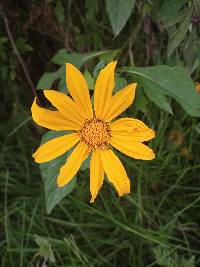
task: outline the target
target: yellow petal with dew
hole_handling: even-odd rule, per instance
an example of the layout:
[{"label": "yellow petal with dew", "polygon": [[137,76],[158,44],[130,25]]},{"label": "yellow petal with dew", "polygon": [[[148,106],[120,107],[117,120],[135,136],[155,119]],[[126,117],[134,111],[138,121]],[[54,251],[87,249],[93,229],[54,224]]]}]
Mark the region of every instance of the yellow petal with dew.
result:
[{"label": "yellow petal with dew", "polygon": [[90,184],[91,200],[90,202],[94,202],[95,199],[103,183],[104,173],[103,167],[102,164],[100,151],[97,149],[93,151],[90,163]]},{"label": "yellow petal with dew", "polygon": [[113,89],[115,85],[114,76],[114,72],[117,62],[118,61],[114,61],[114,62],[109,63],[105,68],[101,70],[97,78],[95,86],[94,97],[94,105],[95,115],[98,119],[102,119],[103,112],[106,110],[107,112],[107,108],[111,100],[112,94]]},{"label": "yellow petal with dew", "polygon": [[46,162],[56,158],[57,157],[62,155],[66,152],[77,143],[80,139],[79,135],[76,133],[72,133],[74,134],[70,134],[55,138],[45,143],[39,147],[33,155],[35,162],[40,163]]},{"label": "yellow petal with dew", "polygon": [[77,124],[72,121],[69,120],[58,111],[51,111],[44,108],[41,108],[38,104],[37,106],[36,97],[31,108],[32,116],[33,120],[39,125],[48,129],[59,131],[62,130],[78,130],[81,128]]},{"label": "yellow petal with dew", "polygon": [[72,121],[78,125],[79,126],[81,126],[84,122],[84,116],[77,105],[76,105],[70,97],[62,93],[58,92],[54,90],[45,90],[43,91],[46,98],[51,102],[53,106],[59,110],[61,114],[65,116],[68,120]]},{"label": "yellow petal with dew", "polygon": [[84,117],[88,119],[92,119],[93,117],[93,112],[90,98],[89,91],[86,81],[81,72],[75,67],[71,64],[67,63],[66,66],[66,79],[67,87],[75,103],[77,104],[84,115]]},{"label": "yellow petal with dew", "polygon": [[80,142],[75,148],[68,158],[65,164],[61,167],[59,175],[57,179],[57,183],[58,187],[62,187],[69,183],[71,180],[76,174],[80,167],[82,163],[87,157],[89,154],[91,150],[84,142]]},{"label": "yellow petal with dew", "polygon": [[111,136],[115,137],[116,139],[120,140],[135,142],[140,142],[147,141],[155,137],[155,132],[147,126],[141,121],[136,119],[128,118],[122,118],[110,124]]},{"label": "yellow petal with dew", "polygon": [[121,196],[130,192],[130,181],[122,164],[118,157],[117,157],[111,149],[106,150],[104,149],[105,150],[100,150],[101,154],[102,164],[103,162],[103,168],[106,174],[108,179],[114,186],[119,194],[119,196]]},{"label": "yellow petal with dew", "polygon": [[110,121],[116,117],[124,111],[131,105],[133,101],[135,96],[135,92],[137,84],[135,83],[133,83],[124,88],[118,92],[113,96],[112,97],[109,103],[107,110],[104,110],[103,117],[102,115],[102,120],[106,121]]},{"label": "yellow petal with dew", "polygon": [[118,150],[127,155],[136,159],[147,160],[151,160],[155,158],[155,155],[152,149],[145,145],[139,142],[126,141],[123,139],[117,139],[115,136],[110,138],[110,144]]}]

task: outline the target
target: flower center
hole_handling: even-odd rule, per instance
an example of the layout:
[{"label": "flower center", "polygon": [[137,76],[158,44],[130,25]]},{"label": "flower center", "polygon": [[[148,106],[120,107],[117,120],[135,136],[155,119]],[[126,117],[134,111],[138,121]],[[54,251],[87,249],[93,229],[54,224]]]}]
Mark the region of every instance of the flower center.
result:
[{"label": "flower center", "polygon": [[80,131],[81,135],[81,139],[87,144],[93,147],[102,146],[108,146],[108,142],[109,138],[110,137],[108,124],[103,122],[103,121],[93,118],[92,120],[85,122],[83,126]]}]

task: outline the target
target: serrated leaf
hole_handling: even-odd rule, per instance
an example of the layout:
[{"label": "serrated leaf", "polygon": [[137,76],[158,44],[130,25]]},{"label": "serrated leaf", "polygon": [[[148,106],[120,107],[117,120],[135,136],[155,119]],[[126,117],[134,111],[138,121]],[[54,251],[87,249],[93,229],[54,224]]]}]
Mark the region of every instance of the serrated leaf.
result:
[{"label": "serrated leaf", "polygon": [[[68,152],[63,155],[55,159],[45,163],[40,164],[40,168],[42,177],[44,183],[45,195],[46,206],[47,214],[49,214],[56,205],[67,195],[73,190],[76,184],[76,176],[65,186],[61,188],[57,187],[57,183],[56,182],[60,169],[66,161],[66,160],[68,156],[69,152]],[[49,131],[43,135],[41,143],[42,144],[54,138],[64,135],[68,133],[67,131]]]},{"label": "serrated leaf", "polygon": [[125,0],[127,1],[121,0],[106,0],[106,7],[109,17],[113,31],[115,37],[118,35],[125,25],[132,12],[135,2],[135,0]]},{"label": "serrated leaf", "polygon": [[154,84],[158,94],[171,96],[173,98],[178,102],[189,115],[194,116],[200,117],[200,95],[197,93],[193,82],[189,75],[184,68],[178,66],[172,67],[164,65],[159,66],[138,68],[131,67],[124,70],[127,72],[133,74],[135,79],[148,91]]},{"label": "serrated leaf", "polygon": [[189,28],[190,22],[191,24],[191,19],[192,11],[190,10],[186,16],[185,17],[185,18],[181,23],[174,33],[171,37],[169,41],[167,50],[167,54],[169,57],[172,53],[178,46],[183,40],[184,39],[187,32]]}]

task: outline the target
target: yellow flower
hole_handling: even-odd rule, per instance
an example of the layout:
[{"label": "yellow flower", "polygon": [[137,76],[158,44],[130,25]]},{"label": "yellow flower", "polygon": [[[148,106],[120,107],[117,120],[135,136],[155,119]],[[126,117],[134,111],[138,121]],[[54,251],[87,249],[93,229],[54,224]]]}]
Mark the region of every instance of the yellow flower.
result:
[{"label": "yellow flower", "polygon": [[200,93],[200,83],[199,82],[195,82],[196,91],[199,93]]},{"label": "yellow flower", "polygon": [[125,87],[114,95],[112,93],[115,84],[114,79],[114,71],[116,66],[116,62],[110,62],[99,74],[96,83],[94,93],[94,114],[93,111],[87,84],[81,72],[71,64],[66,63],[66,79],[67,87],[72,98],[62,93],[52,90],[43,90],[46,97],[58,111],[51,111],[38,106],[35,99],[31,109],[33,120],[39,125],[52,130],[71,130],[75,132],[51,140],[40,146],[33,155],[37,163],[41,163],[49,161],[63,154],[71,148],[76,145],[73,151],[61,168],[57,180],[57,184],[60,188],[69,183],[79,169],[84,160],[92,153],[90,163],[90,180],[91,202],[95,199],[103,183],[105,172],[109,181],[113,184],[120,196],[130,192],[130,181],[120,160],[113,151],[111,146],[125,154],[136,159],[148,160],[152,160],[155,156],[152,149],[140,142],[151,140],[155,136],[155,132],[139,120],[131,118],[123,118],[110,122],[114,119],[131,105],[135,96],[135,92],[137,84],[133,83]]}]

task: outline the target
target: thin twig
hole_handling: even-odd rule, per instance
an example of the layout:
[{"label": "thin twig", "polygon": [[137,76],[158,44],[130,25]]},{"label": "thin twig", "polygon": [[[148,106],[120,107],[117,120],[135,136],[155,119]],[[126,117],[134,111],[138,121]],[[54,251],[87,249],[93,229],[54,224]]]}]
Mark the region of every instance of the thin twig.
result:
[{"label": "thin twig", "polygon": [[37,96],[36,90],[32,81],[28,72],[26,65],[19,52],[16,46],[15,42],[11,33],[10,29],[6,15],[1,12],[1,13],[3,17],[4,22],[7,34],[9,38],[14,52],[17,58],[18,59],[21,66],[26,77],[27,81],[30,86],[32,92],[35,97]]}]

